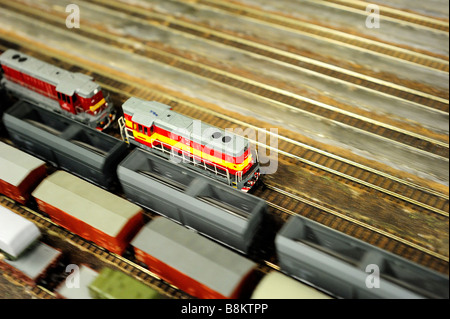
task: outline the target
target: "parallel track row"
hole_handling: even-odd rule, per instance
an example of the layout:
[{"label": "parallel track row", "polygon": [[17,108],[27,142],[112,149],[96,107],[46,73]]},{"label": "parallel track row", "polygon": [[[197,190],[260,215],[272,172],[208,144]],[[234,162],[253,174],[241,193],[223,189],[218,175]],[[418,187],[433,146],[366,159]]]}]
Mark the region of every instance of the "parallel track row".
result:
[{"label": "parallel track row", "polygon": [[[383,6],[380,11],[381,14],[388,17],[414,24],[446,32],[449,32],[449,26],[448,22],[423,16],[416,14],[407,13],[403,11]],[[362,1],[334,0],[325,0],[328,2],[335,3],[343,6],[360,10],[365,11],[368,4]]]},{"label": "parallel track row", "polygon": [[440,98],[388,82],[384,81],[336,67],[332,65],[323,63],[271,47],[226,34],[215,30],[181,20],[169,19],[164,15],[142,10],[136,7],[126,5],[115,1],[95,0],[94,2],[111,9],[126,13],[135,18],[139,18],[148,23],[158,23],[168,28],[192,35],[201,38],[239,49],[243,51],[248,52],[289,64],[295,67],[321,74],[331,78],[337,79],[388,95],[394,96],[409,101],[447,113],[449,112],[449,106],[448,99]]},{"label": "parallel track row", "polygon": [[[406,146],[440,156],[449,159],[449,143],[439,141],[355,114],[324,103],[318,102],[302,96],[264,84],[218,69],[148,46],[136,50],[135,46],[140,42],[127,39],[122,39],[94,28],[85,26],[78,30],[78,34],[90,39],[123,49],[129,50],[143,57],[168,65],[197,76],[203,77],[263,99],[278,104],[283,107],[301,111],[372,135],[400,143]],[[65,20],[52,17],[38,10],[7,5],[14,10],[32,18],[37,18],[53,26],[66,30]]]},{"label": "parallel track row", "polygon": [[349,34],[339,31],[304,22],[296,19],[257,9],[220,0],[195,0],[195,2],[204,5],[214,8],[219,9],[232,14],[248,17],[265,23],[288,28],[295,31],[339,42],[342,44],[356,47],[424,66],[434,69],[449,72],[449,62],[438,58],[433,58],[420,53],[404,49],[380,42]]}]

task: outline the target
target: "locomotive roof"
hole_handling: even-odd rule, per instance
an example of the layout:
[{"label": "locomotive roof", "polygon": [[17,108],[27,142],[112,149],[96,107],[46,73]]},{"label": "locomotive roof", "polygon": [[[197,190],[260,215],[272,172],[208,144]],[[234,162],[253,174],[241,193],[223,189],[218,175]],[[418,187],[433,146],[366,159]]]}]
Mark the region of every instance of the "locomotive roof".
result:
[{"label": "locomotive roof", "polygon": [[14,186],[19,186],[22,182],[32,171],[41,166],[46,164],[45,162],[0,141],[0,179],[1,179]]},{"label": "locomotive roof", "polygon": [[100,90],[99,85],[93,81],[93,78],[84,74],[70,72],[15,50],[9,49],[0,55],[0,63],[9,67],[55,86],[58,92],[71,96],[75,92],[81,96],[87,98],[91,97],[94,93],[95,90]]},{"label": "locomotive roof", "polygon": [[17,257],[31,244],[40,237],[40,232],[37,226],[32,222],[18,215],[7,208],[0,205],[0,250],[4,251],[13,257]]},{"label": "locomotive roof", "polygon": [[53,206],[103,232],[112,237],[116,237],[130,219],[140,212],[141,208],[122,198],[81,179],[64,171],[57,171],[48,177],[33,191],[32,196],[37,198]]},{"label": "locomotive roof", "polygon": [[199,120],[195,120],[191,118],[170,110],[169,106],[153,101],[147,101],[133,97],[123,104],[123,112],[132,116],[132,121],[139,124],[149,127],[153,124],[168,131],[187,138],[213,149],[232,156],[241,156],[248,145],[248,140],[243,137],[207,124]]},{"label": "locomotive roof", "polygon": [[163,217],[158,217],[143,227],[132,242],[133,246],[160,260],[164,263],[176,269],[182,273],[226,296],[230,296],[240,283],[243,277],[247,275],[257,264],[220,245],[182,226]]}]

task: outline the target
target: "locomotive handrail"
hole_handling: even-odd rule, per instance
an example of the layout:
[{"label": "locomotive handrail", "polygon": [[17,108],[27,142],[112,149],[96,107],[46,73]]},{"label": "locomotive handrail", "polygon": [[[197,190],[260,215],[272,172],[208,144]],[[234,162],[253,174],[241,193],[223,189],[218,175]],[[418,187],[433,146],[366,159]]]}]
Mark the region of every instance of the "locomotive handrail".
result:
[{"label": "locomotive handrail", "polygon": [[123,117],[120,117],[118,120],[119,128],[122,139],[124,141],[129,144],[128,135],[128,134],[125,127],[125,122]]},{"label": "locomotive handrail", "polygon": [[[202,166],[203,169],[214,173],[219,176],[226,177],[229,185],[231,185],[231,181],[230,174],[228,169],[222,169],[227,173],[225,174],[221,173],[217,168],[217,164],[211,163],[211,166],[214,166],[214,170],[213,170],[207,166],[206,162],[196,155],[181,150],[182,155],[180,155],[168,144],[158,140],[159,145],[155,145],[153,141],[152,147],[160,149],[162,152],[183,160],[183,162],[186,162],[192,163],[195,166]],[[187,154],[187,162],[185,157],[185,152]],[[203,165],[196,163],[197,161],[204,164]],[[170,148],[170,151],[165,148],[164,146],[167,146],[167,148]]]}]

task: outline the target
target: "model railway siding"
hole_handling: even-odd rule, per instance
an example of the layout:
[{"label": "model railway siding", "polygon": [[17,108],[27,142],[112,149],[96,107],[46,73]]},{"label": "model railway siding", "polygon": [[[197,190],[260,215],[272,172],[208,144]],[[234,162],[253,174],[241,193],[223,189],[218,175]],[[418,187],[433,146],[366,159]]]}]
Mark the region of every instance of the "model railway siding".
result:
[{"label": "model railway siding", "polygon": [[[125,48],[139,55],[195,75],[227,85],[244,92],[249,93],[256,97],[279,103],[283,107],[299,110],[339,124],[371,134],[388,140],[393,141],[448,159],[449,155],[449,148],[448,143],[436,140],[389,125],[380,122],[357,114],[342,110],[334,106],[312,100],[296,94],[264,84],[212,67],[148,46],[142,46],[136,49],[138,42],[130,39],[121,39],[99,30],[85,26],[78,30],[78,34],[90,39],[123,49]],[[53,26],[66,29],[65,19],[59,19],[37,10],[16,6],[6,5],[14,10],[33,18],[37,18],[48,23]]]},{"label": "model railway siding", "polygon": [[439,70],[449,72],[449,65],[447,61],[420,53],[408,50],[385,43],[376,41],[316,25],[293,18],[260,9],[221,0],[199,0],[194,3],[212,8],[218,9],[233,15],[237,15],[256,20],[263,23],[276,26],[290,29],[294,31],[328,39],[339,42],[343,45],[347,45],[363,49],[383,55],[393,57],[402,60]]},{"label": "model railway siding", "polygon": [[[297,163],[310,170],[324,172],[327,176],[339,180],[343,180],[360,188],[377,192],[384,196],[403,203],[407,206],[425,212],[431,212],[448,217],[449,207],[448,195],[425,188],[383,172],[368,167],[310,146],[288,139],[281,137],[278,144],[278,149],[272,150],[277,152],[279,156],[293,163]],[[114,78],[107,74],[89,70],[88,74],[94,77],[99,84],[107,90],[117,93],[121,96],[120,101],[125,101],[124,96],[137,96],[149,100],[155,100],[172,106],[176,111],[188,116],[199,119],[220,128],[228,128],[237,126],[254,128],[253,126],[209,110],[199,107],[187,102],[137,84]],[[60,62],[60,66],[73,71],[82,71],[82,67],[74,66],[73,62]],[[2,41],[3,45],[7,47],[11,45],[10,42]],[[257,147],[266,147],[259,143]]]},{"label": "model railway siding", "polygon": [[[124,272],[129,274],[150,286],[155,288],[170,298],[179,299],[191,299],[192,297],[173,286],[168,284],[151,272],[131,260],[108,251],[101,247],[74,234],[62,227],[56,224],[49,219],[34,211],[24,206],[17,204],[12,200],[4,196],[0,196],[0,205],[7,207],[22,216],[32,221],[40,227],[46,233],[60,238],[65,241],[69,241],[80,249],[89,252],[99,259],[110,265],[113,265]],[[41,296],[54,297],[54,293],[49,291],[44,287],[37,286],[31,289]]]},{"label": "model railway siding", "polygon": [[243,51],[252,53],[278,61],[284,62],[296,67],[325,75],[329,77],[347,82],[385,94],[390,95],[438,110],[449,113],[449,105],[448,100],[413,90],[371,77],[360,74],[307,58],[268,46],[260,44],[208,28],[181,20],[176,20],[169,19],[164,15],[142,10],[136,7],[122,4],[118,2],[110,1],[97,0],[102,6],[130,14],[135,18],[140,18],[147,23],[158,23],[165,27],[186,33],[204,39],[236,48]]}]

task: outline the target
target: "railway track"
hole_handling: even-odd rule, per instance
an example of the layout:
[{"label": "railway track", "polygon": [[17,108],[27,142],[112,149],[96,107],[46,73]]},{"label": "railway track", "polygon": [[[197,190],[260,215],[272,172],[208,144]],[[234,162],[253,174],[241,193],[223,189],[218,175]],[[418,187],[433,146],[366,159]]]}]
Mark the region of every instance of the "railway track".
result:
[{"label": "railway track", "polygon": [[195,0],[194,3],[221,10],[233,15],[237,15],[242,16],[275,26],[276,27],[287,28],[293,31],[330,40],[342,46],[346,46],[353,47],[383,55],[445,72],[449,72],[449,65],[448,61],[421,53],[409,50],[385,43],[354,35],[306,22],[293,18],[251,7],[222,0]]},{"label": "railway track", "polygon": [[[230,86],[258,98],[269,100],[285,108],[297,110],[358,130],[362,132],[395,142],[448,159],[449,155],[448,143],[415,133],[356,114],[325,103],[318,102],[294,93],[268,85],[212,67],[145,45],[138,49],[134,49],[140,45],[139,39],[121,38],[94,28],[85,26],[77,32],[88,38],[123,49],[124,48],[144,57],[179,69],[188,73],[203,77],[225,85]],[[8,7],[33,18],[37,18],[59,28],[66,29],[64,17],[58,18],[37,10],[18,5],[8,4]],[[448,104],[442,103],[441,108],[448,108]]]},{"label": "railway track", "polygon": [[[150,24],[154,27],[158,26],[162,31],[166,27],[172,30],[176,30],[196,37],[222,44],[250,53],[258,54],[259,58],[264,57],[271,57],[269,61],[278,61],[281,65],[297,61],[297,64],[290,64],[298,69],[308,70],[308,64],[316,65],[312,72],[321,71],[321,66],[346,75],[339,78],[345,81],[353,81],[352,77],[360,78],[363,83],[367,80],[371,81],[370,90],[381,90],[385,84],[390,88],[395,88],[403,92],[399,97],[408,97],[415,101],[419,99],[413,95],[422,95],[422,102],[429,98],[437,100],[438,104],[448,102],[448,90],[436,90],[436,85],[426,85],[419,80],[420,83],[412,82],[372,69],[362,61],[357,65],[346,63],[341,59],[337,61],[328,57],[326,52],[320,53],[320,50],[314,50],[313,54],[307,50],[295,46],[289,47],[275,41],[269,42],[264,38],[264,34],[251,36],[236,30],[231,31],[225,25],[219,26],[204,23],[195,19],[195,14],[189,14],[190,10],[182,10],[178,12],[170,10],[163,10],[158,14],[157,6],[150,10],[146,7],[141,7],[142,3],[136,2],[131,5],[118,0],[113,1],[95,0],[88,5],[83,2],[79,2],[90,12],[102,8],[106,13],[108,7],[120,15],[122,12],[129,13],[133,21],[142,20],[144,24]],[[329,42],[330,47],[339,45],[331,40],[322,39],[323,43]],[[384,93],[399,93],[389,89]],[[314,40],[313,34],[307,37]],[[195,5],[191,1],[186,5]],[[274,59],[283,56],[285,59]],[[192,10],[197,7],[192,6]],[[358,84],[358,80],[353,80]],[[363,88],[369,89],[367,86]],[[434,102],[426,102],[432,104]]]},{"label": "railway track", "polygon": [[1,274],[2,275],[10,282],[14,283],[16,285],[21,287],[25,287],[26,291],[30,294],[31,294],[33,298],[38,299],[56,299],[56,298],[55,294],[44,287],[40,285],[36,285],[32,287],[27,287],[27,283],[23,282],[22,280],[18,278],[13,276],[10,272],[6,271]]},{"label": "railway track", "polygon": [[234,36],[202,26],[181,20],[170,19],[164,15],[149,11],[144,11],[139,8],[114,1],[96,0],[92,2],[108,8],[131,15],[135,18],[139,18],[146,23],[157,23],[171,29],[198,37],[206,40],[215,42],[236,48],[245,52],[255,54],[260,57],[265,57],[291,65],[293,67],[324,75],[329,78],[337,79],[374,91],[389,95],[437,110],[445,113],[449,113],[449,103],[448,98],[441,97],[426,93],[366,75],[315,60],[296,54]]},{"label": "railway track", "polygon": [[[122,256],[112,253],[97,245],[78,236],[58,225],[49,219],[25,206],[18,204],[12,200],[4,196],[0,196],[0,204],[12,210],[22,216],[34,222],[39,228],[43,229],[45,233],[50,233],[68,242],[82,250],[88,251],[100,260],[121,270],[157,290],[164,295],[174,299],[191,299],[194,298],[175,287],[162,280],[152,272],[133,261]],[[39,298],[55,298],[55,294],[44,287],[38,285],[32,288],[32,292]]]},{"label": "railway track", "polygon": [[[251,80],[247,78],[199,63],[174,54],[144,45],[138,49],[134,49],[141,44],[137,39],[121,38],[94,28],[85,26],[77,32],[87,38],[118,48],[130,50],[141,56],[195,75],[203,77],[252,95],[253,97],[267,100],[276,103],[284,108],[298,110],[351,128],[414,148],[449,159],[449,150],[448,143],[437,140],[411,132],[356,114],[338,108],[334,106],[319,102],[285,90]],[[56,27],[66,29],[65,19],[59,19],[37,10],[11,5],[16,10],[28,16],[40,19]]]},{"label": "railway track", "polygon": [[[449,32],[449,23],[441,20],[413,13],[406,12],[401,10],[384,6],[379,6],[383,16],[417,25],[446,32]],[[368,3],[366,1],[352,0],[326,0],[323,2],[327,2],[337,4],[343,7],[346,7],[356,9],[362,12],[365,12]]]}]

